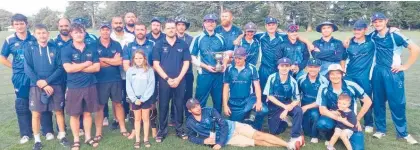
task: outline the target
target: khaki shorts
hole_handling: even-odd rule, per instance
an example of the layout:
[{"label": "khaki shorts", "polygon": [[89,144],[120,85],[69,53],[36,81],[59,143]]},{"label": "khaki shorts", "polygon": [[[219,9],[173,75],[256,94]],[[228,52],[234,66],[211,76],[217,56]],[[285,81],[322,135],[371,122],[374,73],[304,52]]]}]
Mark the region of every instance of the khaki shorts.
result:
[{"label": "khaki shorts", "polygon": [[353,131],[349,129],[345,129],[335,128],[335,133],[340,133],[340,135],[343,131],[344,132],[347,134],[347,138],[350,139],[351,135],[352,137]]},{"label": "khaki shorts", "polygon": [[244,147],[255,146],[255,141],[253,138],[254,135],[256,131],[253,127],[247,124],[236,122],[235,123],[235,129],[233,134],[227,144],[230,145],[240,147]]}]

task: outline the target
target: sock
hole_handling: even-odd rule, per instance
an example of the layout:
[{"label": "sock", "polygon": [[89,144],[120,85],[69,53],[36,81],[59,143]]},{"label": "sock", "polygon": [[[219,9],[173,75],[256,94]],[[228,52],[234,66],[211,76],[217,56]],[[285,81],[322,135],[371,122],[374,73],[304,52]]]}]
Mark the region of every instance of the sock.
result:
[{"label": "sock", "polygon": [[38,134],[34,135],[34,139],[35,143],[40,142],[41,142],[40,136],[39,132]]},{"label": "sock", "polygon": [[65,137],[66,133],[64,132],[59,132],[57,136],[57,139],[61,140],[61,139]]}]

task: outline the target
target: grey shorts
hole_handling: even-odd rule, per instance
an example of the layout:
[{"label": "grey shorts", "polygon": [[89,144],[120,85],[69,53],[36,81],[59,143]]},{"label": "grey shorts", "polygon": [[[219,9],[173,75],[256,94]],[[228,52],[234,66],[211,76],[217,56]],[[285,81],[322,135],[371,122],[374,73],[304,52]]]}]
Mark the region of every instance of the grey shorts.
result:
[{"label": "grey shorts", "polygon": [[71,88],[67,89],[66,96],[66,104],[65,109],[67,114],[71,116],[78,116],[82,114],[84,113],[82,112],[88,112],[93,113],[98,111],[99,110],[98,103],[98,95],[96,87],[96,84],[88,87],[71,89]]},{"label": "grey shorts", "polygon": [[54,90],[53,95],[50,96],[48,104],[45,104],[41,102],[41,93],[44,92],[41,88],[37,87],[31,87],[30,90],[30,94],[29,92],[30,98],[29,109],[32,111],[38,112],[51,111],[62,111],[64,106],[64,90],[63,90],[61,85],[50,85],[53,89]]},{"label": "grey shorts", "polygon": [[121,103],[122,101],[122,82],[120,81],[116,81],[118,82],[99,83],[96,84],[97,90],[98,91],[99,103],[101,105],[105,105],[110,97],[111,101]]}]

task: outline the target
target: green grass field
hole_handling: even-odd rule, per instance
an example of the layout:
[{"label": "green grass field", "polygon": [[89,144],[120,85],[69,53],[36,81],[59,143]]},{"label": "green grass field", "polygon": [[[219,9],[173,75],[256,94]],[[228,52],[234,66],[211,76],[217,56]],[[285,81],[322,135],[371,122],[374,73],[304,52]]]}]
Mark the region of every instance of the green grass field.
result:
[{"label": "green grass field", "polygon": [[[12,84],[11,83],[11,69],[7,68],[0,64],[0,77],[1,75],[0,85],[0,149],[31,149],[33,144],[33,140],[25,144],[21,145],[18,143],[20,138],[18,128],[14,107],[14,101],[15,97]],[[419,88],[415,85],[420,85],[420,64],[418,60],[417,63],[405,73],[407,104],[407,115],[409,132],[417,139],[420,140],[420,120],[417,120],[420,115],[420,93],[418,93]],[[387,118],[388,131],[387,136],[380,140],[376,139],[373,139],[371,135],[365,135],[365,146],[367,150],[384,150],[407,149],[411,150],[420,149],[420,146],[415,146],[407,145],[405,141],[400,140],[396,140],[395,131],[388,110],[387,114]],[[125,139],[119,134],[119,130],[112,131],[107,127],[105,127],[103,132],[104,134],[104,138],[101,142],[98,149],[110,150],[121,149],[132,149],[134,141]],[[209,149],[209,147],[194,145],[186,141],[175,138],[174,128],[170,128],[170,136],[161,144],[155,143],[153,139],[150,138],[152,146],[150,149],[175,149],[186,150],[195,149],[199,150]],[[65,149],[60,145],[59,145],[57,140],[47,141],[42,137],[44,148],[48,150]],[[309,138],[306,138],[307,144],[303,149],[306,150],[317,150],[326,149],[322,141],[317,144],[309,144]],[[420,32],[402,32],[416,43],[420,45]],[[319,38],[320,34],[314,32],[310,33],[301,33],[301,36],[314,40]],[[352,32],[339,32],[334,33],[336,38],[343,39],[350,36]],[[232,147],[228,146],[226,149],[236,150],[237,149],[256,149],[260,150],[269,149],[276,149],[274,148],[265,148],[261,147],[243,148]],[[0,32],[0,39],[1,44],[7,36],[11,34],[10,32]],[[289,140],[289,131],[287,131],[280,135],[283,139]],[[92,148],[82,143],[81,149],[90,149]],[[342,144],[338,144],[337,149],[345,149]],[[52,32],[50,37],[55,37],[58,32]],[[405,50],[403,59],[407,59],[408,54]],[[69,129],[66,133],[72,133]],[[141,149],[146,148],[142,145]],[[72,139],[71,135],[67,136]],[[129,126],[130,130],[133,127]]]}]

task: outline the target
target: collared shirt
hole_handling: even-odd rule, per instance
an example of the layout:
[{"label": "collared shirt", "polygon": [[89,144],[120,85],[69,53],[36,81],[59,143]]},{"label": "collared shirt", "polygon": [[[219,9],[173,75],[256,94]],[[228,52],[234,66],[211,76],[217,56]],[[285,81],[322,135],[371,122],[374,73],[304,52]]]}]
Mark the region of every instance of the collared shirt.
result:
[{"label": "collared shirt", "polygon": [[130,43],[134,41],[135,40],[135,36],[132,34],[126,32],[125,31],[123,36],[117,36],[115,32],[112,32],[110,36],[113,40],[117,41],[121,46],[121,48],[125,48],[123,47],[129,44],[127,43]]},{"label": "collared shirt", "polygon": [[277,51],[279,51],[280,46],[286,39],[287,41],[287,35],[285,34],[276,32],[274,37],[272,40],[267,32],[266,32],[262,33],[259,33],[254,36],[260,42],[261,52],[261,67],[269,68],[272,69],[272,72],[276,72],[277,71],[277,67],[276,63],[277,63],[276,57],[280,57],[278,56],[276,56]]},{"label": "collared shirt", "polygon": [[[209,35],[207,31],[205,30],[204,32],[199,35],[195,37],[190,47],[191,55],[198,57],[198,59],[201,59],[201,62],[208,65],[212,66],[216,66],[217,62],[213,56],[215,51],[216,52],[225,52],[226,50],[224,41],[225,41],[221,35],[217,33],[212,34],[214,35]],[[205,74],[209,74],[211,73],[204,69],[201,73]]]},{"label": "collared shirt", "polygon": [[132,32],[128,30],[127,26],[124,26],[124,31],[127,33],[131,33],[129,34],[135,35],[134,31]]},{"label": "collared shirt", "polygon": [[331,38],[329,41],[326,41],[322,38],[319,39],[314,41],[313,44],[314,46],[320,50],[320,52],[312,51],[313,56],[316,58],[322,60],[320,61],[335,62],[339,62],[346,59],[344,53],[345,55],[345,49],[341,41],[332,37]]},{"label": "collared shirt", "polygon": [[374,41],[374,42],[376,50],[376,59],[375,64],[379,66],[390,68],[393,66],[399,66],[402,64],[401,57],[403,47],[407,48],[408,46],[411,42],[411,40],[400,33],[398,32],[394,32],[392,33],[388,31],[385,35],[384,37],[380,36],[378,32],[377,31],[373,32],[368,36]]},{"label": "collared shirt", "polygon": [[[61,53],[62,58],[62,62],[63,64],[68,63],[79,63],[77,64],[83,63],[87,61],[92,61],[92,63],[99,63],[99,60],[97,51],[96,46],[90,46],[86,44],[83,50],[84,51],[81,51],[75,48],[73,44],[70,44],[62,49]],[[81,88],[88,87],[97,83],[97,80],[95,76],[95,73],[88,73],[80,71],[80,72],[71,73],[67,73],[67,87],[70,88]]]},{"label": "collared shirt", "polygon": [[41,47],[38,43],[34,43],[29,45],[28,49],[24,51],[25,62],[25,66],[24,68],[26,75],[30,78],[31,82],[31,86],[37,86],[36,83],[39,80],[45,80],[50,85],[59,85],[63,84],[63,79],[62,81],[60,77],[65,73],[61,61],[61,55],[60,50],[56,47],[54,43],[48,43],[46,47]]},{"label": "collared shirt", "polygon": [[169,44],[167,40],[165,39],[158,41],[155,46],[153,50],[153,59],[154,61],[158,61],[160,62],[160,66],[163,70],[170,78],[174,78],[178,77],[181,72],[184,62],[185,61],[191,61],[191,58],[187,43],[180,39],[176,38],[176,40],[173,46]]},{"label": "collared shirt", "polygon": [[258,81],[259,79],[258,73],[256,68],[254,65],[246,63],[244,67],[246,68],[239,70],[233,65],[230,65],[224,73],[223,82],[229,84],[230,94],[229,98],[234,99],[241,99],[249,97],[252,92],[252,82],[254,81]]},{"label": "collared shirt", "polygon": [[[121,81],[122,80],[119,66],[111,66],[113,65],[106,67],[101,67],[100,71],[96,73],[96,78],[99,84],[100,83],[105,83],[110,82]],[[111,39],[109,45],[106,46],[101,43],[99,39],[98,43],[97,50],[99,58],[114,58],[115,54],[120,53],[121,55],[122,50],[120,45],[118,42]]]},{"label": "collared shirt", "polygon": [[[265,86],[263,94],[267,96],[273,96],[281,102],[285,104],[289,104],[293,101],[297,101],[300,100],[300,94],[296,80],[291,76],[289,74],[287,80],[283,83],[281,82],[280,75],[277,71],[276,73],[271,74],[268,78],[266,86]],[[274,106],[275,104],[270,101],[268,104]]]},{"label": "collared shirt", "polygon": [[329,83],[329,82],[325,77],[320,74],[319,74],[314,82],[311,81],[308,75],[309,74],[307,74],[299,77],[297,81],[298,83],[299,89],[301,93],[301,95],[302,101],[301,99],[302,106],[314,103],[316,100],[319,88],[323,85],[328,85]]},{"label": "collared shirt", "polygon": [[154,45],[155,47],[155,42],[154,42],[151,40],[145,39],[145,42],[142,44],[139,43],[135,40],[123,48],[123,60],[127,60],[131,61],[132,57],[136,50],[143,50],[143,51],[147,57],[149,65],[152,65],[153,59],[152,60],[153,50]]},{"label": "collared shirt", "polygon": [[6,59],[11,53],[13,57],[12,64],[13,74],[22,73],[24,73],[24,51],[26,51],[29,45],[30,45],[37,42],[34,36],[33,37],[29,31],[27,33],[26,39],[22,40],[18,37],[15,33],[7,37],[4,43],[2,48],[1,55],[5,57]]},{"label": "collared shirt", "polygon": [[234,50],[235,45],[234,47],[233,41],[236,40],[237,37],[243,33],[241,29],[238,27],[234,25],[232,25],[231,29],[228,31],[227,31],[223,28],[224,27],[220,25],[215,28],[215,32],[221,34],[223,37],[225,41],[227,51],[228,50]]},{"label": "collared shirt", "polygon": [[303,70],[306,67],[308,59],[309,59],[309,53],[306,44],[298,40],[297,39],[295,43],[293,43],[289,40],[287,40],[281,44],[280,47],[280,52],[283,54],[277,54],[277,60],[283,58],[281,57],[286,57],[290,59],[292,63],[297,63],[299,68],[299,70]]},{"label": "collared shirt", "polygon": [[362,42],[363,43],[358,43],[354,41],[356,39],[352,38],[350,42],[349,46],[346,51],[346,55],[347,55],[349,61],[346,68],[346,76],[354,78],[369,78],[370,76],[371,71],[373,67],[373,60],[375,52],[375,46],[373,42],[366,37],[366,41]]},{"label": "collared shirt", "polygon": [[254,38],[250,43],[244,37],[239,45],[246,49],[247,55],[246,62],[249,63],[250,63],[256,66],[258,62],[257,62],[259,58],[260,52],[260,45],[258,39]]},{"label": "collared shirt", "polygon": [[[192,42],[193,38],[193,37],[186,33],[185,32],[183,37],[181,37],[177,35],[178,38],[186,42],[189,48]],[[191,62],[188,70],[187,73],[192,73],[192,69],[193,67]]]},{"label": "collared shirt", "polygon": [[157,41],[165,39],[166,35],[165,33],[161,32],[160,33],[159,37],[158,38],[154,38],[152,34],[152,32],[148,32],[150,33],[146,34],[146,38],[155,42],[157,42]]},{"label": "collared shirt", "polygon": [[72,40],[71,38],[66,41],[64,41],[60,35],[60,34],[54,39],[51,40],[56,44],[57,48],[61,49],[62,48],[66,46],[73,41]]}]

